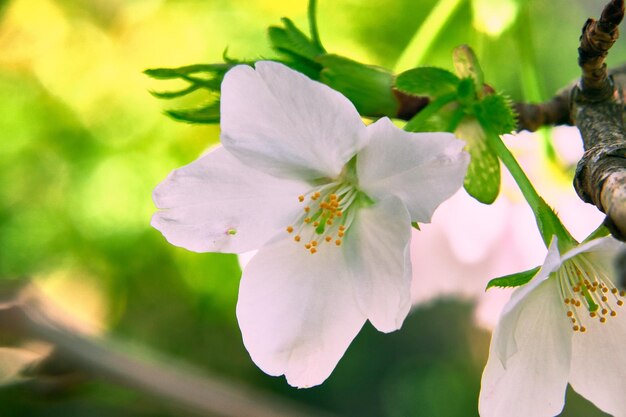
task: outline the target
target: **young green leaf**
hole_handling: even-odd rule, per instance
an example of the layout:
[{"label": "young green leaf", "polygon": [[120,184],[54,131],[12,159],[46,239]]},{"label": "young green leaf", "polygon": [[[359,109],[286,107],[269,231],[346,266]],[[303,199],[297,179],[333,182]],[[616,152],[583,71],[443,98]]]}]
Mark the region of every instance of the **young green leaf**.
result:
[{"label": "young green leaf", "polygon": [[165,112],[174,119],[190,123],[206,124],[219,123],[220,119],[220,105],[219,101],[215,101],[205,106],[193,109],[175,110],[169,110]]},{"label": "young green leaf", "polygon": [[516,129],[516,116],[513,110],[509,99],[499,94],[492,94],[484,97],[481,101],[476,104],[475,110],[481,122],[488,124],[488,130],[498,134],[505,134],[510,133]]},{"label": "young green leaf", "polygon": [[470,78],[474,80],[477,93],[481,96],[482,94],[484,82],[484,75],[477,58],[472,49],[467,45],[460,45],[453,52],[453,62],[457,75],[461,78]]},{"label": "young green leaf", "polygon": [[268,29],[268,32],[271,45],[276,51],[290,55],[296,55],[312,61],[318,56],[324,53],[324,50],[310,39],[299,29],[295,25],[289,18],[281,18],[284,27],[272,26]]},{"label": "young green leaf", "polygon": [[433,98],[437,98],[450,93],[455,92],[460,81],[458,77],[452,73],[443,69],[432,67],[421,67],[409,70],[398,75],[396,79],[395,87],[399,90],[405,93],[417,96],[427,96]]},{"label": "young green leaf", "polygon": [[496,154],[487,143],[486,135],[485,131],[475,118],[467,118],[461,122],[455,131],[455,135],[466,142],[466,148],[470,155],[470,162],[464,184],[466,191],[477,200],[485,204],[489,204],[493,203],[499,194],[501,177],[499,160]]},{"label": "young green leaf", "polygon": [[529,282],[537,273],[540,269],[540,266],[538,266],[529,270],[500,277],[490,280],[485,290],[487,290],[493,287],[498,287],[502,288],[511,287],[517,287],[525,284]]}]

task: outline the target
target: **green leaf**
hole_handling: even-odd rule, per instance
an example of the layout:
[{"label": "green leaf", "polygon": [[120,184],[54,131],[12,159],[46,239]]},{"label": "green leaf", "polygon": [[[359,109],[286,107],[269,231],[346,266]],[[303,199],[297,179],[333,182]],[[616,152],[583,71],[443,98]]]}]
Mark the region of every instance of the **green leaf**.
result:
[{"label": "green leaf", "polygon": [[416,222],[412,222],[411,224],[413,228],[414,228],[419,231],[421,231],[421,230],[418,223]]},{"label": "green leaf", "polygon": [[174,68],[163,68],[147,69],[143,72],[150,77],[163,80],[168,79],[183,78],[186,76],[193,74],[203,73],[213,77],[225,74],[232,66],[237,64],[240,62],[235,61],[227,64],[197,64]]},{"label": "green leaf", "polygon": [[484,82],[484,75],[477,58],[472,49],[467,44],[456,47],[453,53],[453,62],[457,75],[461,78],[471,78],[474,82],[477,91],[479,96],[482,94]]},{"label": "green leaf", "polygon": [[395,86],[399,90],[405,93],[417,96],[424,96],[436,98],[456,91],[460,81],[458,77],[446,70],[433,67],[421,67],[406,71],[397,76]]},{"label": "green leaf", "polygon": [[324,53],[324,50],[306,36],[303,32],[299,30],[291,20],[287,18],[281,18],[284,27],[272,26],[268,29],[268,32],[271,45],[275,50],[282,53],[286,53],[290,55],[295,55],[312,60]]},{"label": "green leaf", "polygon": [[517,273],[496,278],[490,280],[486,288],[486,290],[493,287],[498,287],[502,288],[511,287],[517,287],[525,284],[529,282],[537,273],[542,267],[538,266],[529,270]]},{"label": "green leaf", "polygon": [[166,111],[166,114],[176,120],[191,123],[208,124],[219,123],[220,119],[220,104],[218,100],[210,104],[203,107],[193,109],[171,110]]},{"label": "green leaf", "polygon": [[499,193],[501,177],[499,160],[496,154],[487,143],[487,134],[475,118],[469,118],[462,121],[455,131],[455,135],[466,142],[466,149],[470,155],[470,161],[464,184],[466,191],[477,200],[485,204],[490,204],[494,202]]},{"label": "green leaf", "polygon": [[189,94],[197,90],[202,87],[199,85],[190,85],[188,88],[177,91],[166,92],[162,92],[150,91],[150,94],[157,98],[164,99],[171,99],[181,97],[185,95]]},{"label": "green leaf", "polygon": [[393,81],[393,75],[388,71],[380,67],[364,64],[336,55],[323,55],[316,60],[324,67],[320,74],[320,81],[345,95],[355,106],[360,113],[370,116],[396,116],[398,107],[398,102],[395,98],[392,91]]},{"label": "green leaf", "polygon": [[510,133],[516,129],[516,115],[512,107],[509,99],[499,94],[486,95],[476,106],[475,111],[479,116],[479,120],[487,125],[488,130],[498,134],[506,134]]}]

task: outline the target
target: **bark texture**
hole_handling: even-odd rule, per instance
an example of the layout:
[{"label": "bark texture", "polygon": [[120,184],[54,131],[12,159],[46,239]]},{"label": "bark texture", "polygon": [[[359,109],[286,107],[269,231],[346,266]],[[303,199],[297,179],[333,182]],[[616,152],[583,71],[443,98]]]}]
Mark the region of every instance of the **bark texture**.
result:
[{"label": "bark texture", "polygon": [[626,86],[626,71],[622,68],[608,74],[605,59],[610,48],[618,38],[619,32],[617,27],[624,16],[624,0],[610,2],[605,8],[599,21],[589,19],[584,25],[579,52],[579,64],[582,70],[581,80],[572,91],[570,112],[571,118],[579,129],[583,138],[585,152],[577,167],[574,183],[575,189],[582,200],[595,205],[607,215],[605,223],[615,237],[621,240],[626,240],[626,137],[624,119],[624,90]]}]

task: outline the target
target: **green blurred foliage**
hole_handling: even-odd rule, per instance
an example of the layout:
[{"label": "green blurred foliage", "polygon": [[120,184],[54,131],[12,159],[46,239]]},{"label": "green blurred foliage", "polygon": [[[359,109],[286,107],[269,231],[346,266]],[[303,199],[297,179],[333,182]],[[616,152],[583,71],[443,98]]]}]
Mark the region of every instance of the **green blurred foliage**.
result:
[{"label": "green blurred foliage", "polygon": [[[234,255],[194,254],[170,245],[148,224],[152,213],[151,190],[171,170],[189,162],[218,140],[218,126],[187,126],[164,117],[162,104],[149,95],[149,91],[163,86],[141,74],[144,69],[220,61],[225,46],[231,55],[245,60],[274,56],[263,33],[286,15],[300,28],[306,28],[306,1],[97,0],[1,0],[0,5],[0,179],[0,280],[31,276],[43,285],[52,279],[64,281],[66,290],[52,294],[62,306],[78,316],[89,314],[79,308],[82,303],[102,306],[94,319],[116,337],[151,348],[221,376],[349,416],[414,416],[463,417],[476,415],[480,373],[486,357],[489,336],[471,324],[471,305],[450,301],[415,310],[401,331],[385,336],[367,326],[356,339],[327,383],[311,390],[293,390],[281,379],[268,377],[255,367],[244,349],[234,315],[240,269]],[[473,29],[470,1],[465,1],[445,27],[424,60],[430,65],[451,69],[451,52],[456,45],[467,42],[477,51],[487,83],[519,100],[530,89],[519,80],[536,80],[544,99],[577,76],[576,49],[581,26],[589,15],[598,15],[602,1],[521,1],[522,13],[497,39]],[[327,50],[364,63],[391,67],[436,1],[390,0],[321,0],[319,12],[320,34]],[[0,416],[154,416],[179,415],[135,393],[99,382],[92,382],[52,393],[28,382],[0,390]],[[563,416],[600,416],[593,406],[571,393]],[[617,43],[610,62],[626,53],[626,42]],[[181,102],[193,104],[200,98],[193,94]],[[521,62],[522,54],[535,60]],[[524,76],[533,67],[538,73]]]}]

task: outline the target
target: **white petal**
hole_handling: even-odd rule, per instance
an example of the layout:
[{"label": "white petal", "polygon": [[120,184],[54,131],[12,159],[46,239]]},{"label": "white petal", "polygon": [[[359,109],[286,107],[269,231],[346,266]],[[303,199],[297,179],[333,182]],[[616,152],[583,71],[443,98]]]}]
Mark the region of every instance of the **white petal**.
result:
[{"label": "white petal", "polygon": [[151,224],[162,233],[170,243],[197,252],[229,252],[239,253],[258,248],[268,240],[293,222],[299,208],[298,196],[309,190],[310,186],[303,182],[276,178],[245,166],[221,146],[191,163],[174,171],[154,189],[153,198],[158,208],[165,209],[154,214]]},{"label": "white petal", "polygon": [[222,84],[221,101],[221,140],[225,147],[245,163],[275,175],[308,179],[323,177],[336,177],[345,165],[360,148],[365,137],[365,126],[352,103],[340,93],[285,66],[274,62],[256,62],[256,69],[243,65],[235,67],[227,73]]},{"label": "white petal", "polygon": [[411,232],[410,217],[403,203],[395,197],[390,197],[371,207],[359,210],[356,218],[347,232],[345,242],[347,259],[354,276],[354,283],[359,303],[368,318],[377,329],[384,332],[394,331],[400,328],[410,309],[410,292],[411,278],[410,245]]},{"label": "white petal", "polygon": [[439,204],[450,197],[462,186],[469,161],[469,155],[462,150],[464,143],[449,133],[414,133],[406,132],[398,128],[386,117],[367,127],[369,139],[367,146],[358,154],[357,165],[360,187],[372,197],[380,198],[392,194],[400,198],[406,205],[413,221],[422,222],[429,222],[434,211]]},{"label": "white petal", "polygon": [[[479,401],[479,410],[481,417],[552,417],[558,414],[563,407],[571,354],[571,330],[559,297],[556,280],[545,280],[537,287],[520,303],[521,314],[513,329],[509,328],[501,322],[493,335],[488,362],[483,373],[481,391]],[[517,351],[503,364],[496,350],[499,338],[506,337],[512,332],[517,342]]]},{"label": "white petal", "polygon": [[616,417],[626,417],[626,395],[624,395],[624,386],[626,379],[626,312],[618,307],[617,316],[613,318],[609,317],[603,325],[597,319],[593,320],[587,316],[583,323],[588,330],[584,333],[577,333],[573,335],[572,360],[570,378],[570,383],[577,392],[592,402],[600,409]]},{"label": "white petal", "polygon": [[366,320],[357,304],[351,279],[341,248],[334,246],[321,246],[318,253],[312,255],[300,244],[283,239],[264,247],[249,263],[243,273],[237,306],[237,315],[244,343],[254,362],[266,373],[276,376],[284,374],[291,385],[299,387],[310,387],[322,383],[330,374],[343,354]]},{"label": "white petal", "polygon": [[623,242],[618,241],[611,236],[595,239],[577,246],[568,252],[563,256],[563,260],[570,259],[579,254],[586,252],[595,253],[597,256],[612,259],[620,249],[626,247]]},{"label": "white petal", "polygon": [[[499,322],[500,336],[495,341],[496,352],[503,364],[517,351],[517,337],[515,332],[527,299],[537,288],[541,284],[548,278],[550,274],[558,269],[562,263],[558,249],[558,242],[555,236],[550,245],[545,261],[541,268],[529,283],[516,289],[503,311]],[[558,294],[556,288],[554,294]]]}]

